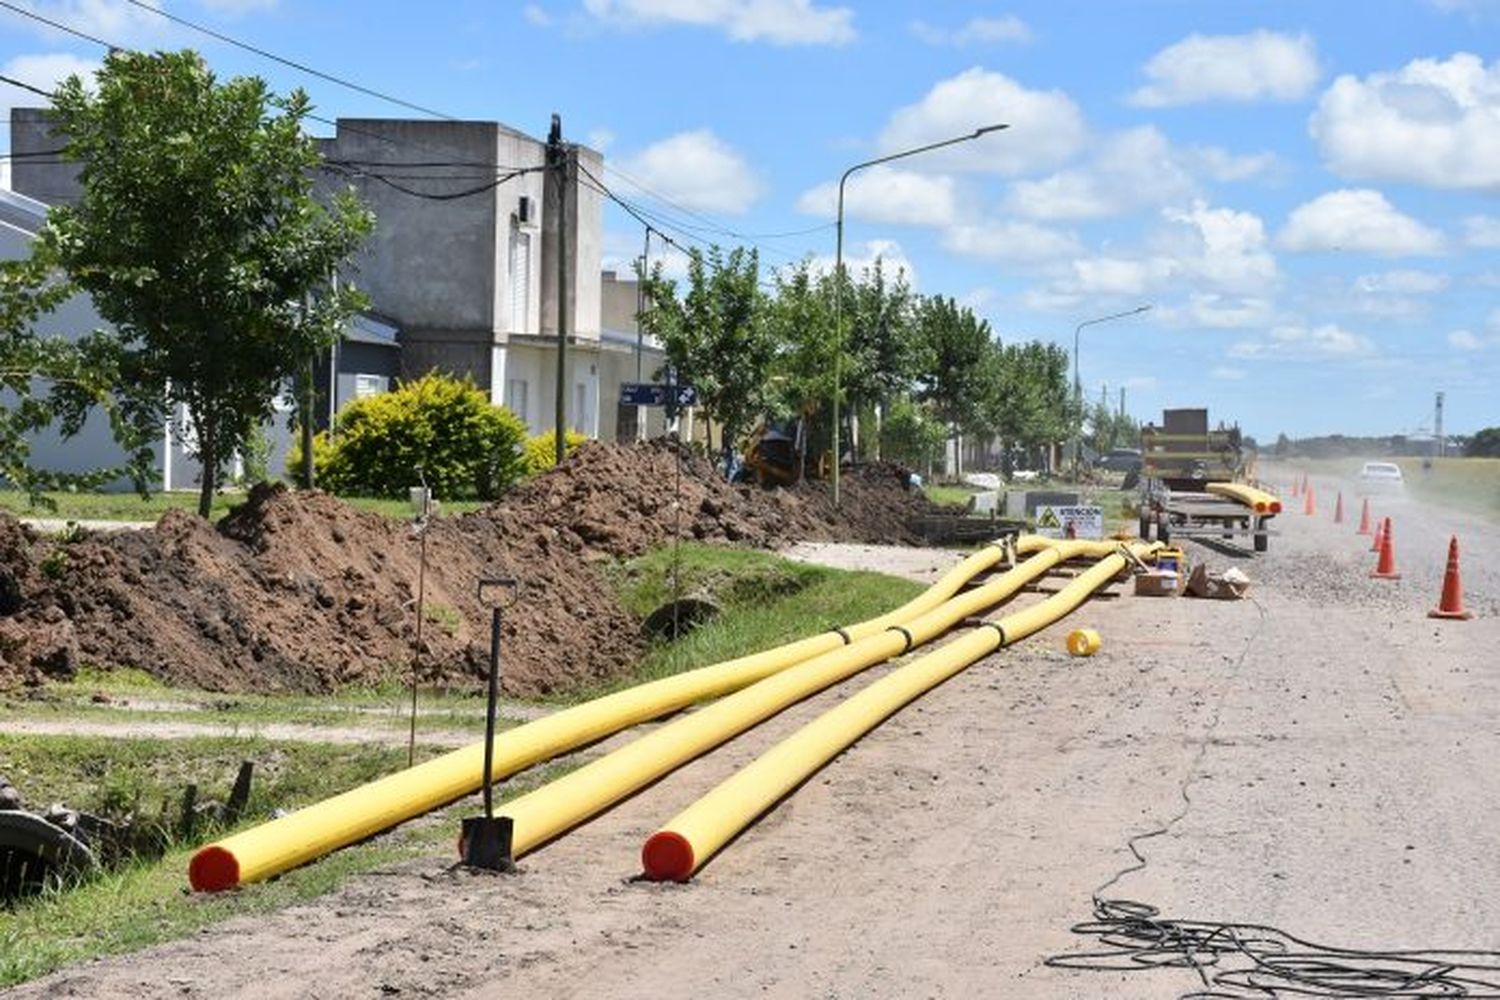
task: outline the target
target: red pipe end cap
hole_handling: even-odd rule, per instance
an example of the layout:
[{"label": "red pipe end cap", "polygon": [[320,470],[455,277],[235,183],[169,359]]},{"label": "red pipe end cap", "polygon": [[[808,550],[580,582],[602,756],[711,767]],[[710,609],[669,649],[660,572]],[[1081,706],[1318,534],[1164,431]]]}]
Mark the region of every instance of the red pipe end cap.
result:
[{"label": "red pipe end cap", "polygon": [[189,878],[192,888],[197,891],[215,892],[235,888],[240,882],[239,862],[231,852],[218,845],[210,845],[196,852],[189,863]]},{"label": "red pipe end cap", "polygon": [[693,848],[687,838],[674,831],[664,830],[655,833],[644,843],[642,850],[642,862],[645,876],[650,880],[684,882],[689,880],[696,866]]}]

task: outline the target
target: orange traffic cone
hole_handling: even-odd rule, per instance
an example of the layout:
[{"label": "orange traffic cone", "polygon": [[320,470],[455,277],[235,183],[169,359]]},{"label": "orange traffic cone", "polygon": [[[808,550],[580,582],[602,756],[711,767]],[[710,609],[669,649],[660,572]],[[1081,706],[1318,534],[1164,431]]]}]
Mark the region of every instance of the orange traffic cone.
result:
[{"label": "orange traffic cone", "polygon": [[1374,552],[1378,552],[1381,547],[1384,530],[1384,523],[1377,518],[1375,526],[1374,534],[1370,551]]},{"label": "orange traffic cone", "polygon": [[1372,533],[1369,503],[1368,498],[1364,498],[1362,508],[1361,516],[1357,534],[1364,535],[1368,535]]},{"label": "orange traffic cone", "polygon": [[1305,485],[1304,492],[1305,499],[1304,510],[1304,514],[1310,516],[1316,514],[1316,504],[1314,492],[1310,485]]},{"label": "orange traffic cone", "polygon": [[1341,490],[1337,495],[1336,506],[1333,519],[1335,524],[1340,524],[1344,523],[1344,510]]},{"label": "orange traffic cone", "polygon": [[1428,613],[1431,618],[1466,620],[1472,618],[1472,614],[1463,608],[1462,597],[1462,587],[1459,564],[1459,548],[1456,536],[1451,536],[1447,564],[1439,606]]},{"label": "orange traffic cone", "polygon": [[1376,569],[1370,574],[1372,578],[1393,580],[1400,579],[1401,574],[1397,571],[1395,565],[1393,539],[1393,531],[1390,518],[1386,517],[1383,521],[1383,530],[1381,534],[1381,546]]}]

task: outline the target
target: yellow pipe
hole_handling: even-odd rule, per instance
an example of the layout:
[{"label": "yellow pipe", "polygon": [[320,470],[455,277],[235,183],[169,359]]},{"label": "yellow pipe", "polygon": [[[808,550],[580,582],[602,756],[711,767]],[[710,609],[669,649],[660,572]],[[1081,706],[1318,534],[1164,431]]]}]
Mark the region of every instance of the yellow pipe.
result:
[{"label": "yellow pipe", "polygon": [[518,857],[564,832],[680,766],[803,699],[873,665],[892,658],[933,639],[965,619],[1001,602],[1066,558],[1114,551],[1114,542],[1058,541],[1028,537],[1017,548],[1036,554],[993,581],[950,600],[927,613],[791,667],[641,737],[623,747],[506,804],[501,814],[512,819],[512,850]]},{"label": "yellow pipe", "polygon": [[[1012,644],[1068,614],[1127,566],[1127,559],[1118,552],[1103,558],[1056,594],[1031,607],[990,623],[883,677],[797,731],[694,803],[646,841],[642,851],[643,867],[648,878],[684,881],[732,838],[847,747],[905,705],[997,649]],[[1131,547],[1138,556],[1148,555],[1157,547],[1140,544]]]},{"label": "yellow pipe", "polygon": [[[745,687],[806,660],[900,624],[938,607],[974,578],[995,566],[1005,555],[998,541],[971,555],[921,595],[892,612],[841,630],[836,629],[772,649],[613,693],[496,735],[491,776],[497,780],[632,726]],[[197,851],[189,864],[189,881],[196,890],[216,891],[268,878],[382,831],[475,791],[482,783],[484,745],[481,741],[218,841]]]},{"label": "yellow pipe", "polygon": [[1204,487],[1207,492],[1236,500],[1260,514],[1273,514],[1280,513],[1282,509],[1281,500],[1274,495],[1247,484],[1224,482],[1210,482]]}]

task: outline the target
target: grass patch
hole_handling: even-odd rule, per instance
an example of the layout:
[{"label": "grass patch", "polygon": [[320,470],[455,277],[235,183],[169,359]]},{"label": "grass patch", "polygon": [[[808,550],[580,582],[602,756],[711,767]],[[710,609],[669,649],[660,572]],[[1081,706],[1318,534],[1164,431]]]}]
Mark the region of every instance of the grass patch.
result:
[{"label": "grass patch", "polygon": [[[561,695],[557,700],[572,703],[693,668],[739,657],[882,614],[917,596],[925,587],[914,582],[873,572],[854,572],[795,562],[764,552],[694,544],[681,546],[683,593],[692,594],[689,582],[707,583],[725,613],[677,640],[655,644],[631,672],[608,685]],[[640,615],[651,610],[670,596],[671,549],[664,549],[613,567],[607,574],[624,604]]]},{"label": "grass patch", "polygon": [[[0,509],[16,516],[60,520],[103,520],[153,523],[169,510],[196,512],[198,501],[196,492],[155,493],[144,499],[133,493],[51,492],[43,494],[56,505],[54,509],[32,504],[24,493],[14,490],[0,490]],[[345,497],[340,499],[358,509],[371,511],[393,518],[411,518],[414,514],[408,501],[382,498]],[[243,493],[223,493],[214,497],[210,518],[215,521],[245,500]],[[487,505],[481,501],[446,501],[441,504],[442,513],[459,514],[479,509]]]},{"label": "grass patch", "polygon": [[[269,912],[329,893],[351,876],[417,857],[451,857],[460,817],[474,812],[474,806],[462,801],[267,882],[222,894],[187,893],[186,870],[193,847],[175,846],[159,859],[135,862],[67,888],[51,890],[8,911],[0,909],[0,990],[42,976],[72,963],[152,946],[234,917]],[[404,765],[406,752],[368,748],[324,748],[217,740],[192,747],[205,755],[190,762],[201,778],[214,766],[261,752],[281,753],[282,780],[263,784],[250,803],[263,816],[269,800],[295,805],[317,800]],[[37,760],[51,748],[75,763],[99,760],[101,754],[127,771],[153,780],[172,777],[178,765],[162,764],[157,757],[179,760],[193,741],[92,741],[88,748],[70,746],[67,738],[25,738],[38,750],[17,749],[15,740],[0,741],[0,771],[12,755],[23,754],[40,777],[70,782],[60,766]],[[577,764],[572,762],[535,768],[503,787],[506,800],[562,775]]]},{"label": "grass patch", "polygon": [[932,503],[943,506],[967,507],[976,494],[983,491],[976,487],[965,485],[946,485],[935,484],[922,486],[923,495]]},{"label": "grass patch", "polygon": [[[1429,468],[1421,458],[1380,458],[1374,460],[1395,462],[1401,469],[1406,493],[1423,501],[1493,519],[1500,519],[1500,458],[1451,457],[1432,460]],[[1300,459],[1281,460],[1295,470],[1298,477],[1305,470],[1315,475],[1337,475],[1356,482],[1365,458],[1343,458],[1314,460]]]}]

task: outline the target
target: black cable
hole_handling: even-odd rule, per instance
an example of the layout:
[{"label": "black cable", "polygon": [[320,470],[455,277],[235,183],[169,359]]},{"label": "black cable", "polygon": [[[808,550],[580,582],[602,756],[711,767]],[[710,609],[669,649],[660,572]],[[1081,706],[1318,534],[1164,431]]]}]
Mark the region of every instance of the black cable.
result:
[{"label": "black cable", "polygon": [[[410,196],[435,201],[452,201],[487,192],[519,176],[548,169],[544,166],[518,169],[496,177],[480,185],[454,192],[424,192],[405,186],[389,175],[346,168],[331,163],[328,169],[352,179],[369,179],[377,181]],[[423,179],[432,180],[450,180],[455,178],[437,176]]]},{"label": "black cable", "polygon": [[[1254,923],[1167,918],[1151,904],[1120,898],[1106,898],[1102,895],[1126,876],[1144,869],[1149,863],[1139,844],[1168,834],[1187,814],[1192,804],[1189,790],[1216,731],[1229,686],[1225,686],[1178,792],[1183,804],[1174,816],[1155,828],[1130,837],[1125,845],[1135,859],[1091,892],[1093,919],[1072,926],[1073,933],[1097,939],[1099,949],[1047,957],[1045,965],[1055,968],[1129,973],[1164,968],[1190,968],[1200,977],[1202,988],[1181,995],[1182,1000],[1249,1000],[1295,996],[1333,998],[1372,997],[1418,1000],[1443,997],[1500,1000],[1500,975],[1486,978],[1481,974],[1500,973],[1500,951],[1477,949],[1352,949],[1316,943],[1273,926]],[[1240,669],[1266,621],[1266,609],[1251,597],[1261,617],[1232,669]]]},{"label": "black cable", "polygon": [[[0,0],[0,7],[50,26],[64,32],[98,45],[112,52],[119,51],[137,51],[125,46],[115,44],[71,26],[36,13],[7,0]],[[338,130],[366,136],[391,145],[422,145],[403,141],[346,123],[341,124],[337,121],[306,111],[304,115],[307,119],[330,126]],[[49,98],[54,95],[46,94]]]},{"label": "black cable", "polygon": [[174,14],[140,0],[127,0],[135,6],[210,37],[299,71],[371,97],[437,118],[447,120],[457,120],[452,116],[375,90],[270,52]]},{"label": "black cable", "polygon": [[54,96],[52,93],[33,85],[6,75],[0,74],[0,81],[31,92],[50,99]]}]

